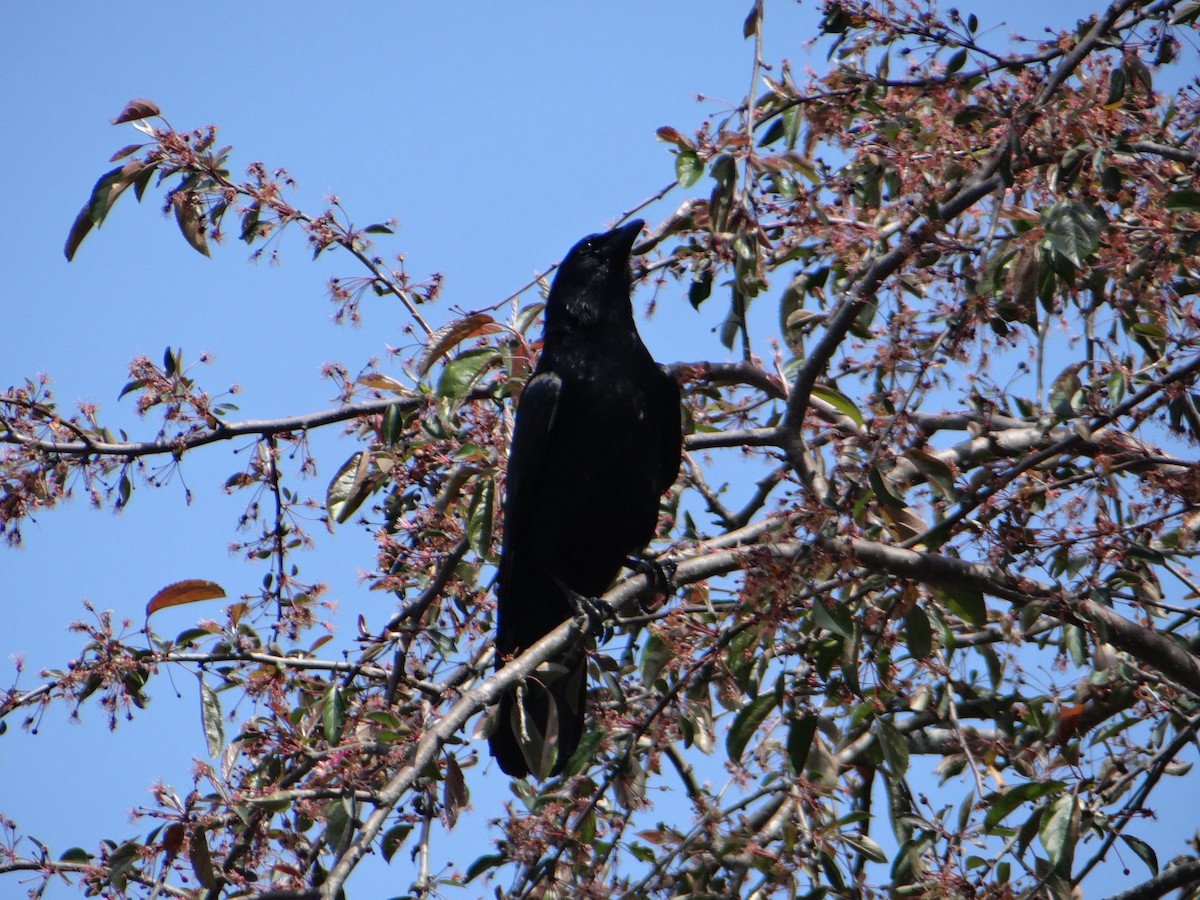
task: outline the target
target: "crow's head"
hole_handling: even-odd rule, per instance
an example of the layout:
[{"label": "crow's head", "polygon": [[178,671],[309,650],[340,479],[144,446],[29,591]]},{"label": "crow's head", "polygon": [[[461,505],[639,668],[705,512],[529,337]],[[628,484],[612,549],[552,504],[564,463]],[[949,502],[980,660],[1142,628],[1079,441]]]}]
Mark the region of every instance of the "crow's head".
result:
[{"label": "crow's head", "polygon": [[586,325],[608,322],[626,322],[631,320],[632,312],[629,298],[632,280],[629,258],[633,246],[644,224],[643,220],[635,219],[613,230],[583,238],[568,253],[560,265],[551,288],[547,304],[547,325],[562,319]]}]

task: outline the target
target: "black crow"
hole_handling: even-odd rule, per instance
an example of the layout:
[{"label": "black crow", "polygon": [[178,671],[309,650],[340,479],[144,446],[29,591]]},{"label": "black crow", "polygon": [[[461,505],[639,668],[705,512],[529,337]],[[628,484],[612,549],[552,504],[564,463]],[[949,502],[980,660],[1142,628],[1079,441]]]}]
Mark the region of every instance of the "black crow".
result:
[{"label": "black crow", "polygon": [[[503,543],[497,585],[497,668],[578,612],[584,599],[598,597],[610,586],[628,557],[640,553],[655,532],[661,495],[674,483],[680,467],[682,442],[680,390],[674,379],[655,363],[637,334],[630,297],[632,278],[629,256],[644,223],[636,219],[609,232],[585,237],[570,250],[556,273],[545,308],[543,346],[535,371],[520,396],[508,461]],[[576,749],[584,727],[587,654],[580,648],[536,672],[516,691],[503,695],[489,748],[503,771],[513,776],[559,774]]]}]

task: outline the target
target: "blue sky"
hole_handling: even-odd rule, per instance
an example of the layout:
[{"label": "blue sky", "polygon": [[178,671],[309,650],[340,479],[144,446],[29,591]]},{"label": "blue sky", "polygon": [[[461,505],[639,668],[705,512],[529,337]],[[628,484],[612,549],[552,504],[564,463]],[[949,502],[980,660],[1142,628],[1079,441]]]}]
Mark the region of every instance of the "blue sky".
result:
[{"label": "blue sky", "polygon": [[[0,388],[46,371],[64,407],[81,398],[99,403],[102,418],[139,435],[148,431],[117,398],[131,357],[181,345],[189,361],[206,351],[215,361],[195,374],[214,393],[237,382],[240,417],[276,416],[325,408],[334,392],[319,376],[320,364],[338,359],[353,369],[404,341],[402,311],[383,300],[367,307],[362,328],[334,327],[324,279],[354,271],[349,260],[332,253],[313,264],[299,239],[284,240],[282,267],[248,263],[246,247],[233,239],[207,260],[188,248],[151,193],[140,206],[127,197],[68,265],[61,251],[69,226],[113,151],[138,136],[108,122],[129,98],[148,97],[179,129],[217,123],[237,173],[252,159],[287,168],[300,184],[291,201],[312,212],[333,192],[359,224],[398,218],[399,234],[378,249],[406,252],[409,272],[444,274],[443,310],[490,305],[554,262],[579,236],[599,229],[672,179],[672,158],[653,130],[669,123],[684,132],[743,97],[749,84],[751,50],[740,34],[748,2],[599,3],[270,3],[201,7],[112,3],[19,4],[7,9],[0,44],[0,181],[3,185],[6,343],[0,359]],[[223,496],[218,488],[240,464],[224,446],[188,462],[183,475],[196,500],[187,507],[179,481],[159,491],[139,490],[123,515],[92,511],[81,501],[37,516],[19,550],[0,549],[7,623],[0,640],[0,683],[12,678],[11,654],[22,653],[28,666],[20,684],[32,688],[39,668],[62,665],[81,645],[66,629],[84,599],[140,623],[145,602],[160,586],[184,578],[212,578],[236,593],[253,587],[262,574],[226,551],[245,498]],[[126,821],[157,778],[187,790],[190,757],[205,757],[194,679],[176,673],[177,698],[159,684],[149,710],[110,734],[99,709],[85,708],[80,725],[53,709],[34,735],[12,728],[0,740],[0,809],[55,850],[149,830]],[[374,565],[371,536],[345,527],[304,560],[304,576],[328,582],[344,613],[378,622],[391,613],[390,598],[365,591],[357,576]],[[714,305],[696,314],[677,292],[667,291],[642,333],[659,359],[724,358],[713,331],[724,312]],[[815,6],[767,0],[766,58],[802,64],[818,13]],[[1038,35],[1042,25],[1068,26],[1092,4],[1022,2],[1004,4],[1005,25],[990,4],[961,2],[987,25]],[[355,896],[391,896],[410,881],[400,861],[390,872],[375,865],[350,884]],[[354,445],[327,437],[320,442],[317,494]],[[154,623],[165,633],[184,628],[197,613],[185,608]],[[453,858],[461,869],[487,847],[471,845]]]}]

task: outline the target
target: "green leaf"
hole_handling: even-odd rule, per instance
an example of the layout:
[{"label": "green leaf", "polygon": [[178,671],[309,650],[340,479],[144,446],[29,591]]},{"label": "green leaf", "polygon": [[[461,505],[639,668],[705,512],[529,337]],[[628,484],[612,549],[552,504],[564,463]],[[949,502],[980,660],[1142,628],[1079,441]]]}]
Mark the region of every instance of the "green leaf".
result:
[{"label": "green leaf", "polygon": [[689,303],[696,309],[710,296],[713,282],[713,271],[707,267],[694,275],[689,287],[688,294]]},{"label": "green leaf", "polygon": [[982,591],[962,584],[956,584],[950,585],[944,584],[934,588],[934,595],[947,606],[951,612],[971,625],[980,626],[986,623],[987,615],[985,599]]},{"label": "green leaf", "polygon": [[672,654],[660,638],[655,634],[651,633],[644,646],[641,655],[640,668],[643,682],[648,685],[653,685],[658,679],[665,666],[672,659]]},{"label": "green leaf", "polygon": [[903,778],[907,770],[909,762],[909,752],[906,740],[890,720],[879,717],[876,721],[876,730],[881,749],[893,777],[898,778]]},{"label": "green leaf", "polygon": [[494,514],[494,482],[488,478],[478,486],[473,495],[468,518],[468,539],[471,549],[482,559],[486,559],[491,548]]},{"label": "green leaf", "polygon": [[508,862],[508,856],[504,854],[490,854],[479,857],[473,861],[466,871],[464,883],[468,883],[486,872],[503,864]]},{"label": "green leaf", "polygon": [[1078,267],[1082,267],[1099,247],[1101,230],[1106,222],[1105,214],[1097,207],[1081,201],[1071,200],[1057,202],[1043,214],[1045,231],[1052,249]]},{"label": "green leaf", "polygon": [[118,485],[118,499],[117,508],[124,509],[128,504],[132,490],[132,484],[126,471],[122,471]]},{"label": "green leaf", "polygon": [[821,628],[845,638],[853,638],[853,621],[849,610],[842,604],[835,602],[827,606],[824,600],[819,597],[813,600],[812,607],[813,621]]},{"label": "green leaf", "polygon": [[1170,25],[1179,25],[1188,24],[1195,21],[1200,15],[1200,0],[1189,0],[1189,2],[1183,4],[1178,11],[1174,13],[1170,20]]},{"label": "green leaf", "polygon": [[1190,190],[1178,190],[1172,192],[1165,198],[1164,206],[1168,209],[1200,210],[1200,191]]},{"label": "green leaf", "polygon": [[138,160],[134,160],[103,175],[95,184],[88,208],[88,214],[93,224],[97,226],[101,225],[117,199],[132,183],[133,177],[145,165]]},{"label": "green leaf", "polygon": [[93,855],[80,847],[72,847],[66,851],[59,857],[60,861],[80,863],[87,863],[93,859]]},{"label": "green leaf", "polygon": [[679,186],[686,189],[695,184],[703,174],[704,168],[703,164],[696,153],[690,150],[681,150],[676,154],[675,165],[675,172]]},{"label": "green leaf", "polygon": [[394,230],[386,225],[380,224],[373,224],[368,226],[364,229],[364,233],[373,234],[394,234]]},{"label": "green leaf", "polygon": [[862,414],[854,403],[845,395],[830,386],[816,383],[811,390],[811,395],[829,404],[852,420],[861,428],[864,424],[864,419]]},{"label": "green leaf", "polygon": [[400,404],[392,404],[385,411],[381,420],[380,437],[387,444],[394,444],[398,439],[404,426],[404,416]]},{"label": "green leaf", "polygon": [[818,716],[805,712],[790,721],[786,743],[786,749],[794,774],[803,774],[818,724]]},{"label": "green leaf", "polygon": [[217,758],[221,753],[224,746],[223,719],[220,704],[216,693],[201,678],[200,682],[202,721],[208,753],[213,758]]},{"label": "green leaf", "polygon": [[322,723],[327,741],[331,744],[336,744],[340,739],[344,722],[345,706],[345,700],[343,692],[337,684],[330,684],[324,692],[322,712]]},{"label": "green leaf", "polygon": [[386,832],[381,840],[381,851],[385,861],[390,862],[393,855],[402,845],[412,829],[412,824],[400,824],[393,827]]},{"label": "green leaf", "polygon": [[968,52],[966,48],[961,48],[950,57],[946,67],[946,75],[951,75],[959,71],[963,66],[967,60]]},{"label": "green leaf", "polygon": [[872,464],[868,472],[868,479],[875,496],[883,506],[896,510],[905,508],[907,505],[899,487],[889,476],[880,470],[878,462]]},{"label": "green leaf", "polygon": [[731,351],[738,333],[744,328],[744,315],[737,312],[738,303],[731,304],[730,310],[720,328],[718,336],[721,344]]},{"label": "green leaf", "polygon": [[1087,364],[1083,362],[1077,362],[1069,365],[1054,379],[1050,387],[1048,401],[1051,409],[1059,420],[1071,419],[1076,415],[1075,402],[1076,395],[1082,390],[1082,383],[1077,373]]},{"label": "green leaf", "polygon": [[1156,324],[1147,322],[1138,322],[1131,325],[1128,329],[1130,333],[1149,338],[1156,341],[1163,341],[1166,337],[1166,332],[1162,327]]},{"label": "green leaf", "polygon": [[920,606],[914,605],[905,616],[905,639],[910,655],[917,660],[923,660],[929,657],[932,649],[932,630],[928,615]]},{"label": "green leaf", "polygon": [[823,871],[832,888],[840,895],[845,892],[846,886],[844,878],[833,856],[823,850],[818,857]]},{"label": "green leaf", "polygon": [[937,456],[925,450],[909,450],[905,455],[916,467],[930,484],[947,500],[951,500],[955,497],[954,470],[949,463]]},{"label": "green leaf", "polygon": [[1124,66],[1119,66],[1110,73],[1108,96],[1104,105],[1105,110],[1115,108],[1122,104],[1128,87],[1128,77]]},{"label": "green leaf", "polygon": [[759,146],[768,146],[783,137],[784,137],[786,130],[785,122],[782,116],[776,116],[768,127],[759,141]]},{"label": "green leaf", "polygon": [[1153,847],[1138,838],[1122,833],[1120,836],[1130,848],[1148,867],[1154,876],[1159,874],[1159,865],[1156,852]]},{"label": "green leaf", "polygon": [[847,844],[858,850],[860,854],[868,860],[877,863],[888,863],[888,856],[880,846],[865,834],[845,833],[841,836]]},{"label": "green leaf", "polygon": [[340,524],[345,523],[361,505],[377,485],[370,452],[365,450],[355,453],[345,461],[328,485],[326,493],[326,509],[330,522]]},{"label": "green leaf", "polygon": [[1042,818],[1039,830],[1039,839],[1046,851],[1049,862],[1056,868],[1062,870],[1064,866],[1068,866],[1073,854],[1077,832],[1076,821],[1078,817],[1077,799],[1073,795],[1065,794],[1055,798]]},{"label": "green leaf", "polygon": [[1065,787],[1063,782],[1056,780],[1042,782],[1028,782],[1017,786],[1005,792],[990,795],[984,799],[989,808],[984,820],[984,830],[990,832],[1010,813],[1023,804],[1060,791]]},{"label": "green leaf", "polygon": [[746,747],[756,731],[777,704],[777,698],[774,693],[768,693],[759,696],[741,709],[735,716],[726,739],[726,751],[731,762],[739,763]]},{"label": "green leaf", "polygon": [[206,257],[210,255],[207,244],[203,206],[193,192],[178,191],[171,196],[171,204],[180,232],[191,247]]},{"label": "green leaf", "polygon": [[240,239],[250,245],[258,235],[260,222],[261,210],[261,205],[255,202],[248,207],[242,218]]},{"label": "green leaf", "polygon": [[326,809],[326,826],[325,837],[329,846],[335,847],[340,845],[348,827],[353,827],[346,801],[338,798],[329,803]]},{"label": "green leaf", "polygon": [[438,396],[459,400],[465,397],[475,383],[492,367],[502,364],[503,360],[502,353],[497,347],[489,346],[463,352],[448,363],[442,371],[436,390]]}]

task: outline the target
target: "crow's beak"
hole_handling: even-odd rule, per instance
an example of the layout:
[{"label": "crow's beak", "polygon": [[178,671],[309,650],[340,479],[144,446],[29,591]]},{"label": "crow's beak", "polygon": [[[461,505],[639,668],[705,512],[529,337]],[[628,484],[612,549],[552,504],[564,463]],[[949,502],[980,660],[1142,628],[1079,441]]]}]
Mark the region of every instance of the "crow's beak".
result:
[{"label": "crow's beak", "polygon": [[612,230],[606,235],[605,244],[612,252],[612,256],[621,256],[627,258],[631,252],[645,224],[642,219],[635,219]]}]

